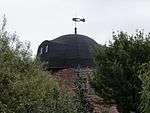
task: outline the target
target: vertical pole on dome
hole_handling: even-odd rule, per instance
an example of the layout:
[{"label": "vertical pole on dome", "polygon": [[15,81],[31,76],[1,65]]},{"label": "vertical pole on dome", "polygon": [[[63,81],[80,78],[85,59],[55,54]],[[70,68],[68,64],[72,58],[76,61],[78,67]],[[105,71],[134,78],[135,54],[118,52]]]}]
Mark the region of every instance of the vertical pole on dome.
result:
[{"label": "vertical pole on dome", "polygon": [[75,20],[75,34],[77,34],[77,24]]},{"label": "vertical pole on dome", "polygon": [[77,27],[75,27],[75,34],[77,34]]},{"label": "vertical pole on dome", "polygon": [[[74,23],[75,21],[75,26],[74,31],[75,29],[75,34],[77,34],[77,21],[73,19]],[[75,18],[77,18],[77,13],[76,11]]]}]

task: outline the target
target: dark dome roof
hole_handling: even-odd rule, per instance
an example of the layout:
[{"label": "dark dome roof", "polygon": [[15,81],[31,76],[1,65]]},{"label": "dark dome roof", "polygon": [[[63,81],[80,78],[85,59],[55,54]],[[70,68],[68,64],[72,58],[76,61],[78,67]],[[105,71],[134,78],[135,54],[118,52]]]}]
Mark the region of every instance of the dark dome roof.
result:
[{"label": "dark dome roof", "polygon": [[[38,56],[40,56],[41,61],[48,61],[49,68],[59,68],[72,67],[76,67],[79,65],[83,67],[88,66],[94,66],[92,54],[92,47],[96,45],[97,43],[92,39],[86,36],[77,34],[70,34],[68,35],[64,35],[57,38],[53,40],[49,41],[44,41],[39,47],[38,52]],[[48,52],[42,53],[44,54],[39,55],[41,46],[44,49],[48,44]]]},{"label": "dark dome roof", "polygon": [[68,35],[64,35],[57,38],[51,41],[54,42],[64,44],[72,44],[70,45],[75,44],[76,45],[77,44],[81,44],[92,45],[97,43],[92,39],[87,36],[76,34],[70,34]]}]

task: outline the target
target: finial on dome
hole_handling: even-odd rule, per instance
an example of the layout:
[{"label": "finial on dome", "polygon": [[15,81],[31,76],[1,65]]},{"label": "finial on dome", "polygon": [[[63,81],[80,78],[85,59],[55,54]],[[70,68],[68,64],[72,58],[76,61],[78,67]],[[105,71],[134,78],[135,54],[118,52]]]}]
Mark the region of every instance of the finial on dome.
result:
[{"label": "finial on dome", "polygon": [[77,27],[76,22],[85,22],[85,19],[83,18],[74,18],[72,19],[75,23],[75,34],[77,34]]}]

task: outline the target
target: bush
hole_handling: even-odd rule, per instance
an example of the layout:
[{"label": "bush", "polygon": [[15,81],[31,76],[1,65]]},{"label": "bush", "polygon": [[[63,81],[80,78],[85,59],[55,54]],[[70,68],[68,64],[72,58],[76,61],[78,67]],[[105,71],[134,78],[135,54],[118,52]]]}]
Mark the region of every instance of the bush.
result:
[{"label": "bush", "polygon": [[148,62],[150,59],[150,37],[149,33],[148,35],[144,37],[144,34],[140,31],[133,35],[129,35],[126,33],[121,32],[113,35],[114,41],[109,44],[111,45],[107,46],[100,46],[95,49],[95,53],[96,73],[93,81],[95,85],[98,94],[104,98],[106,103],[107,102],[113,102],[117,104],[118,110],[122,113],[128,113],[133,112],[140,113],[139,109],[138,109],[140,102],[140,96],[142,82],[138,75],[138,71],[141,64]]},{"label": "bush", "polygon": [[4,19],[1,30],[0,31],[0,112],[3,113],[82,113],[82,106],[80,106],[80,100],[75,96],[71,96],[67,94],[63,93],[62,93],[56,80],[51,77],[47,72],[43,72],[37,60],[32,59],[30,49],[30,44],[28,43],[24,43],[20,42],[17,35],[8,33],[5,29],[6,21],[5,17]]},{"label": "bush", "polygon": [[142,113],[149,113],[150,111],[150,62],[145,64],[144,63],[141,67],[142,69],[140,71],[140,78],[142,82],[142,86],[141,97],[141,103],[140,108]]}]

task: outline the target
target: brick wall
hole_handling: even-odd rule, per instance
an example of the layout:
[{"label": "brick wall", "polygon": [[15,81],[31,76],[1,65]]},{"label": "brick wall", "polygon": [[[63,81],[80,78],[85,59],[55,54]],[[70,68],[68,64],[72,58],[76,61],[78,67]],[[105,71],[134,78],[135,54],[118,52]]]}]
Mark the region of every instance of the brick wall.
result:
[{"label": "brick wall", "polygon": [[93,111],[92,113],[101,113],[105,112],[112,113],[118,113],[118,112],[115,105],[109,106],[111,105],[105,106],[101,103],[103,103],[103,99],[96,95],[94,90],[91,86],[90,81],[91,75],[92,77],[93,70],[89,68],[86,68],[78,70],[71,68],[69,68],[67,69],[58,70],[57,72],[53,73],[53,76],[57,78],[59,81],[61,87],[63,91],[67,91],[68,93],[73,94],[75,93],[76,86],[75,85],[75,81],[76,81],[78,76],[81,76],[85,78],[85,81],[83,87],[84,85],[85,93],[85,98],[89,106]]}]

